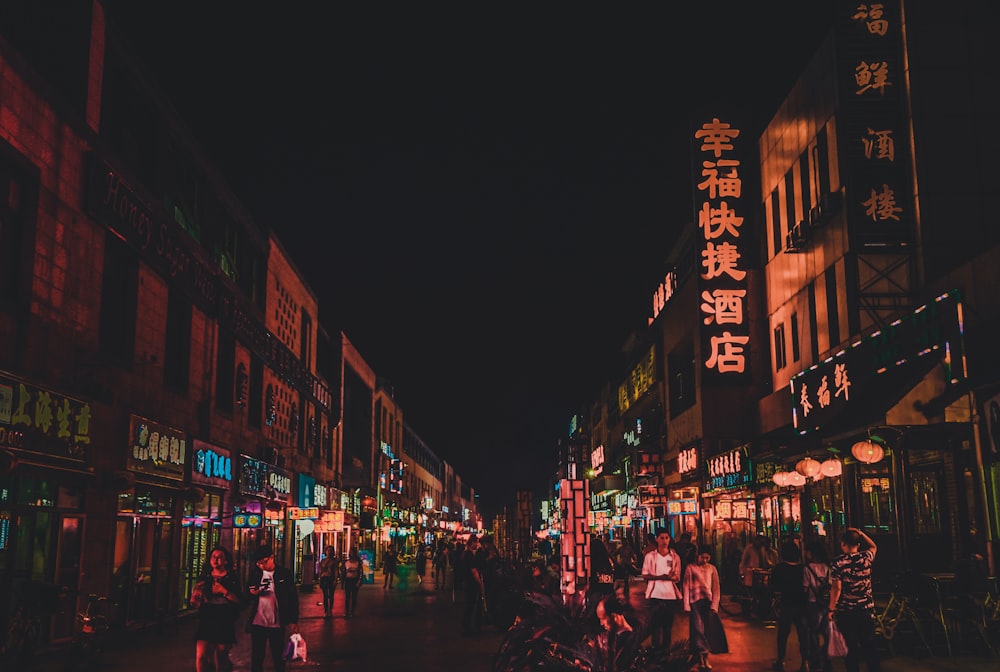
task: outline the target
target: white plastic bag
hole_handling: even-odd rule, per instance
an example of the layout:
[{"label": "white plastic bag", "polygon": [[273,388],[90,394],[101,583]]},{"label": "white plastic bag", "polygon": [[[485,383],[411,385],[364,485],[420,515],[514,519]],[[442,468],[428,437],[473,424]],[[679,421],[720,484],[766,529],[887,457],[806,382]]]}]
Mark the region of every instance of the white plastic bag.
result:
[{"label": "white plastic bag", "polygon": [[289,641],[292,648],[290,659],[293,660],[300,660],[303,662],[307,662],[307,645],[305,640],[300,633],[296,632],[291,635]]},{"label": "white plastic bag", "polygon": [[833,618],[828,619],[827,643],[827,655],[830,657],[842,657],[847,655],[848,649],[846,642],[842,634],[837,627]]}]

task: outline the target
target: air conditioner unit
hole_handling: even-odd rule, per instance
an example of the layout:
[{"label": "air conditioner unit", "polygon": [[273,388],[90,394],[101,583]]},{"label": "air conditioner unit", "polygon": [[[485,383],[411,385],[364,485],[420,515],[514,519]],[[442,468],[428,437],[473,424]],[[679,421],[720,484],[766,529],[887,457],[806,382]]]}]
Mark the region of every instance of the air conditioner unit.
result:
[{"label": "air conditioner unit", "polygon": [[810,228],[818,228],[825,224],[827,220],[826,212],[821,202],[810,209],[808,213],[808,220]]},{"label": "air conditioner unit", "polygon": [[807,228],[804,222],[798,222],[787,235],[785,249],[788,252],[799,252],[804,251],[807,238]]}]

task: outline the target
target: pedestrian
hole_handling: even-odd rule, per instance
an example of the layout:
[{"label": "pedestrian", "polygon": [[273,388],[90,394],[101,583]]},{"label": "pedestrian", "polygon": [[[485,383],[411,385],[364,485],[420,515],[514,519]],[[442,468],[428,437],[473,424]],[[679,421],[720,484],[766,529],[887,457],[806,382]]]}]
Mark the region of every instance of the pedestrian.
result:
[{"label": "pedestrian", "polygon": [[335,589],[337,580],[339,573],[339,560],[335,554],[335,548],[332,546],[327,546],[320,567],[319,583],[323,593],[323,598],[324,614],[326,618],[332,617],[332,610],[334,602]]},{"label": "pedestrian", "polygon": [[383,552],[382,566],[384,577],[384,581],[383,585],[384,589],[392,589],[394,577],[397,570],[397,557],[395,551],[391,545]]},{"label": "pedestrian", "polygon": [[630,589],[631,577],[639,571],[635,550],[634,549],[628,538],[623,538],[621,543],[613,559],[615,560],[615,568],[616,584],[621,586],[622,594],[622,599],[625,604],[630,604],[631,600]]},{"label": "pedestrian", "polygon": [[445,588],[446,582],[448,558],[448,545],[441,541],[438,546],[437,550],[432,561],[435,585],[436,590]]},{"label": "pedestrian", "polygon": [[832,667],[827,651],[828,621],[828,606],[830,602],[830,583],[828,554],[825,545],[816,538],[806,544],[804,576],[807,594],[807,619],[809,627],[809,658],[810,666],[813,671],[821,670],[829,672]]},{"label": "pedestrian", "polygon": [[430,552],[428,547],[421,546],[418,550],[415,560],[415,569],[418,576],[418,583],[422,584],[425,574],[426,574]]},{"label": "pedestrian", "polygon": [[595,611],[600,627],[593,639],[593,645],[598,653],[598,660],[602,663],[600,669],[612,672],[629,669],[629,664],[635,657],[638,644],[635,629],[626,616],[626,607],[613,595],[604,595],[597,604]]},{"label": "pedestrian", "polygon": [[765,548],[769,545],[769,540],[764,535],[756,535],[744,549],[740,560],[739,571],[744,588],[746,600],[744,604],[745,613],[750,614],[761,609],[767,597],[766,586],[754,581],[760,572],[768,568],[768,560]]},{"label": "pedestrian", "polygon": [[242,592],[239,579],[234,570],[233,556],[228,549],[220,546],[212,550],[209,561],[194,588],[190,600],[191,606],[198,609],[198,622],[195,635],[196,645],[196,672],[206,672],[211,669],[220,672],[228,672],[233,669],[229,654],[236,637],[235,623],[242,607]]},{"label": "pedestrian", "polygon": [[486,569],[486,555],[482,550],[479,538],[472,534],[465,548],[462,566],[465,571],[465,601],[463,613],[463,635],[472,635],[480,632],[483,615],[485,599],[485,591],[484,576]]},{"label": "pedestrian", "polygon": [[862,658],[866,661],[868,672],[880,672],[880,658],[875,646],[875,620],[872,581],[872,566],[877,550],[875,542],[860,529],[851,527],[841,535],[840,546],[842,553],[833,560],[830,566],[831,588],[829,610],[849,649],[845,659],[846,672],[858,672]]},{"label": "pedestrian", "polygon": [[453,550],[449,554],[449,559],[452,569],[452,598],[454,603],[455,597],[454,592],[464,590],[465,569],[461,566],[465,555],[465,544],[461,540],[457,540]]},{"label": "pedestrian", "polygon": [[649,612],[649,625],[652,635],[652,645],[669,650],[671,645],[674,616],[682,596],[679,587],[681,563],[679,556],[672,548],[672,539],[667,529],[660,529],[655,536],[657,547],[645,554],[641,573],[647,582],[645,595]]},{"label": "pedestrian", "polygon": [[590,542],[590,578],[588,590],[588,601],[596,606],[597,601],[606,596],[615,594],[615,564],[604,540],[596,535],[591,535]]},{"label": "pedestrian", "polygon": [[688,565],[695,561],[698,551],[697,547],[692,541],[692,536],[690,532],[683,532],[680,536],[676,545],[675,550],[680,558],[682,566],[681,568],[682,576],[684,571]]},{"label": "pedestrian", "polygon": [[251,672],[263,672],[265,652],[269,645],[275,672],[285,672],[284,650],[285,644],[291,634],[299,632],[297,627],[299,604],[293,573],[288,569],[277,565],[272,547],[265,545],[258,548],[254,556],[255,566],[250,570],[247,592],[250,604],[247,628],[251,635]]},{"label": "pedestrian", "polygon": [[692,655],[697,657],[700,670],[711,670],[712,666],[709,659],[710,654],[728,653],[728,644],[723,624],[719,615],[719,609],[721,598],[721,585],[718,570],[711,562],[712,554],[712,546],[705,544],[698,549],[695,561],[686,568],[683,583],[683,596],[684,610],[689,613],[689,644]]},{"label": "pedestrian", "polygon": [[790,539],[782,545],[782,560],[773,568],[769,583],[770,590],[778,599],[776,640],[777,656],[771,668],[777,672],[784,672],[784,662],[786,654],[787,641],[793,625],[796,631],[800,655],[800,665],[799,672],[809,672],[809,633],[807,609],[807,596],[805,586],[804,567],[801,562],[801,553],[798,545]]},{"label": "pedestrian", "polygon": [[352,549],[349,554],[347,559],[342,563],[341,575],[344,588],[345,598],[345,618],[353,618],[356,610],[358,594],[362,580],[362,566],[359,554],[357,549]]}]

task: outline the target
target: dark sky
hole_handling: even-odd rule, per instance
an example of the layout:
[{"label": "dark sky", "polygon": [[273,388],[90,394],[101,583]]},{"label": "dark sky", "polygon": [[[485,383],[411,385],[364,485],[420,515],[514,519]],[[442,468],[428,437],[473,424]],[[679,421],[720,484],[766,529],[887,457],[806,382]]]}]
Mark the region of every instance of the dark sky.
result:
[{"label": "dark sky", "polygon": [[376,372],[392,381],[407,423],[481,494],[481,506],[491,513],[513,503],[515,489],[530,488],[541,496],[555,472],[556,443],[579,405],[591,402],[606,379],[619,380],[617,354],[629,333],[644,327],[674,234],[692,216],[689,132],[692,115],[705,109],[736,110],[760,126],[768,120],[830,23],[829,1],[674,3],[650,14],[604,4],[532,3],[519,6],[446,3],[385,3],[364,11],[316,3],[176,2],[135,3],[130,0],[111,7],[139,52],[242,201],[262,224],[272,227],[320,299],[320,323],[345,332]]}]

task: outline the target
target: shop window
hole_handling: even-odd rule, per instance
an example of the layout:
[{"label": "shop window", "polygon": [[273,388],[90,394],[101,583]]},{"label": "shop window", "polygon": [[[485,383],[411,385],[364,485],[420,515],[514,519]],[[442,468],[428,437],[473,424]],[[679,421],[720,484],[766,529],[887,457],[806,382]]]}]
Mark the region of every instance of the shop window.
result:
[{"label": "shop window", "polygon": [[937,473],[932,472],[913,472],[910,479],[911,485],[913,516],[913,526],[915,534],[940,534],[942,530],[941,511],[939,497],[940,490]]},{"label": "shop window", "polygon": [[863,527],[871,532],[882,534],[896,534],[895,515],[891,493],[890,480],[888,476],[883,474],[868,473],[862,475],[859,482],[861,499]]}]

